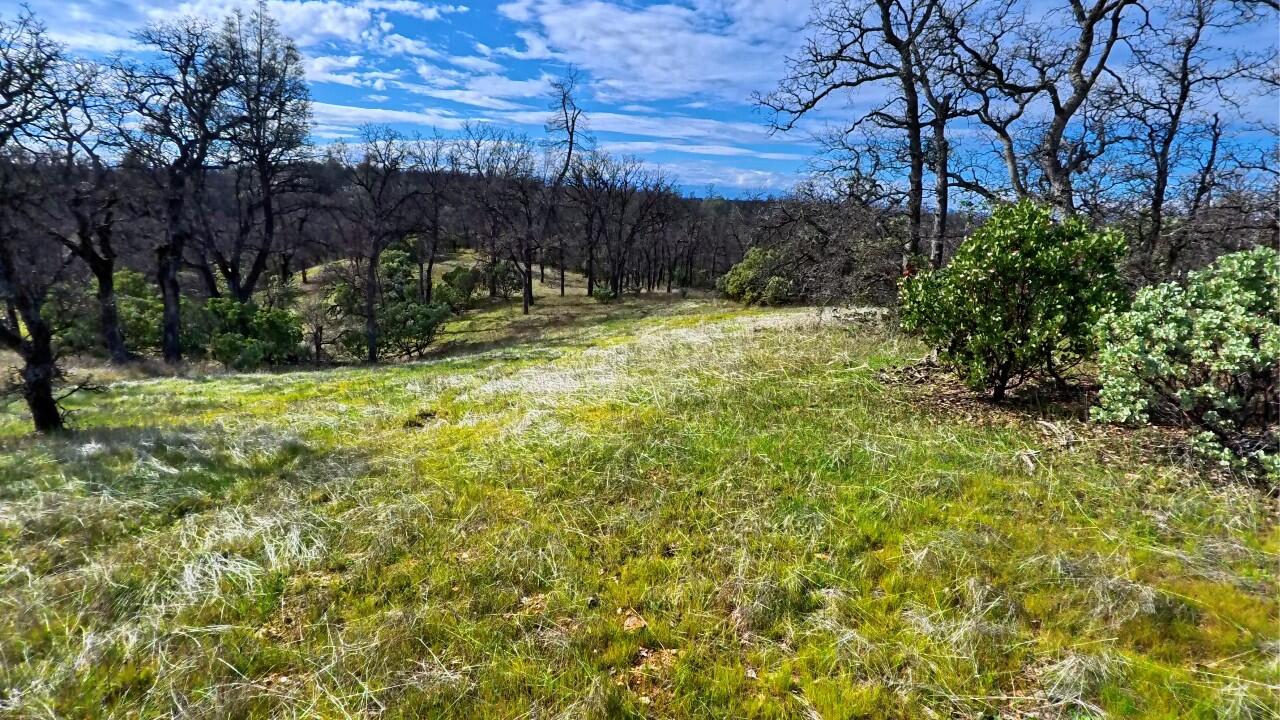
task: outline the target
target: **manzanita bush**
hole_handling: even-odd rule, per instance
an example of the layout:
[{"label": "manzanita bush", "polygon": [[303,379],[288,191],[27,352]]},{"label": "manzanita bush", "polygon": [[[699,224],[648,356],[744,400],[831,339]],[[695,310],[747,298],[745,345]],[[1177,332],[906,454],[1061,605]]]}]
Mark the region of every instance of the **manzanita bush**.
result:
[{"label": "manzanita bush", "polygon": [[1092,229],[1080,218],[1054,219],[1050,209],[1027,201],[995,207],[989,220],[961,245],[949,266],[905,279],[901,289],[903,328],[920,334],[937,351],[941,361],[955,369],[973,389],[989,391],[998,402],[1008,390],[1030,379],[1048,377],[1061,380],[1064,373],[1095,352],[1095,337],[1091,329],[1101,315],[1116,306],[1124,289],[1117,269],[1126,246],[1120,233]]},{"label": "manzanita bush", "polygon": [[1139,290],[1129,311],[1108,313],[1098,325],[1101,392],[1093,416],[1096,420],[1138,424],[1154,421],[1176,422],[1200,429],[1196,446],[1225,466],[1280,476],[1279,434],[1280,409],[1280,256],[1275,249],[1261,247],[1221,257],[1207,269],[1190,274],[1185,286],[1169,282]]},{"label": "manzanita bush", "polygon": [[735,265],[717,281],[717,289],[728,298],[750,305],[778,306],[784,304],[793,299],[792,283],[785,277],[773,274],[776,264],[776,258],[771,252],[760,247],[753,247],[748,249],[741,261]]}]

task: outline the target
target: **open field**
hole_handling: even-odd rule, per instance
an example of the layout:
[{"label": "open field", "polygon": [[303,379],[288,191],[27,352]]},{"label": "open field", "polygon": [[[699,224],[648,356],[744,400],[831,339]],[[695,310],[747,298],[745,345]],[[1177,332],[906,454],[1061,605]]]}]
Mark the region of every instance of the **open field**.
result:
[{"label": "open field", "polygon": [[1008,717],[1263,718],[1280,712],[1280,601],[1276,589],[1280,542],[1274,501],[1252,487],[1212,485],[1155,452],[1141,435],[1094,432],[1077,421],[1003,412],[944,412],[880,374],[925,354],[915,342],[873,327],[840,325],[809,310],[751,311],[705,299],[649,299],[596,305],[579,291],[566,299],[547,297],[528,319],[508,304],[480,310],[442,336],[442,357],[411,365],[120,381],[75,404],[76,434],[36,438],[13,413],[0,418],[0,715],[19,717],[699,717],[829,718]]}]

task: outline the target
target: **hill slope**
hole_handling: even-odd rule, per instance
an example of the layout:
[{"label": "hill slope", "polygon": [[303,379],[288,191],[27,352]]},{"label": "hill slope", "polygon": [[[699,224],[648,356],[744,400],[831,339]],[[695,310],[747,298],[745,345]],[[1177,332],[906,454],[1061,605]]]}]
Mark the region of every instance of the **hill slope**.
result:
[{"label": "hill slope", "polygon": [[841,327],[806,310],[747,312],[707,301],[631,302],[606,308],[581,297],[544,303],[544,317],[506,325],[510,310],[495,309],[472,346],[489,350],[405,366],[119,382],[86,402],[75,418],[81,432],[65,439],[31,438],[17,417],[0,424],[0,705],[17,716],[622,717],[975,717],[998,712],[1011,716],[1262,717],[1277,711],[1277,534],[1270,500],[1248,488],[1206,486],[1171,463],[1150,459],[1131,438],[1098,436],[1069,421],[929,410],[878,372],[921,355],[915,343],[864,327]]}]

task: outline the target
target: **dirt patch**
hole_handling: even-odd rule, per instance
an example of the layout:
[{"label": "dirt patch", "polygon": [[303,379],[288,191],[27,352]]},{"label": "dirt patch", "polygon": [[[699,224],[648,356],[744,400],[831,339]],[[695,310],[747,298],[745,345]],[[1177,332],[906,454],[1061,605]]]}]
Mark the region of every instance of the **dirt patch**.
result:
[{"label": "dirt patch", "polygon": [[[931,414],[940,415],[980,427],[1024,428],[1031,423],[1044,438],[1047,448],[1053,450],[1072,450],[1086,447],[1095,452],[1102,463],[1124,465],[1132,462],[1132,455],[1118,452],[1123,445],[1136,450],[1143,456],[1173,462],[1217,482],[1232,480],[1221,470],[1207,465],[1191,450],[1190,441],[1193,433],[1185,428],[1166,426],[1148,426],[1140,428],[1089,422],[1089,408],[1096,403],[1098,387],[1089,377],[1075,377],[1064,388],[1047,384],[1023,386],[1012,391],[1004,402],[998,403],[964,385],[951,370],[930,357],[908,365],[882,370],[875,375],[879,381],[902,390],[908,403]],[[1037,453],[1029,451],[1019,460],[1032,473],[1038,463]]]},{"label": "dirt patch", "polygon": [[437,419],[437,414],[434,410],[428,409],[421,409],[404,421],[402,426],[406,429],[419,429],[427,426]]},{"label": "dirt patch", "polygon": [[672,671],[680,655],[680,651],[672,649],[652,649],[641,646],[631,667],[615,675],[614,682],[636,694],[643,705],[653,705],[659,708],[665,707],[673,697],[671,686]]}]

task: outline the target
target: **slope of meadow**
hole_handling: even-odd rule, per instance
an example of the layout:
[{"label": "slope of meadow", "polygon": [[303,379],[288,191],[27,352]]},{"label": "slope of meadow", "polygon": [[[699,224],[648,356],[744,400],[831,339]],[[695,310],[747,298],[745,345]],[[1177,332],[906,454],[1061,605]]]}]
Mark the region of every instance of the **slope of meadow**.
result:
[{"label": "slope of meadow", "polygon": [[924,354],[914,342],[872,327],[837,323],[810,310],[747,311],[705,300],[638,301],[603,307],[580,296],[546,299],[527,320],[507,306],[480,312],[442,337],[447,356],[400,366],[119,381],[76,404],[74,435],[36,439],[13,413],[0,420],[0,714],[21,717],[766,717],[770,718],[1065,717],[1275,717],[1280,666],[1275,504],[1255,488],[1213,485],[1140,447],[1141,437],[1096,433],[1074,420],[938,409],[881,373]]}]

